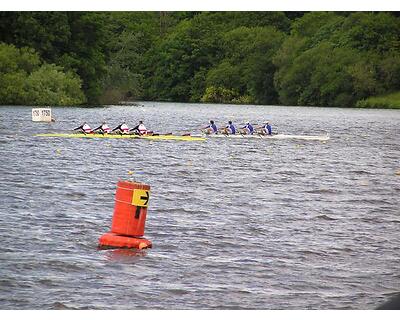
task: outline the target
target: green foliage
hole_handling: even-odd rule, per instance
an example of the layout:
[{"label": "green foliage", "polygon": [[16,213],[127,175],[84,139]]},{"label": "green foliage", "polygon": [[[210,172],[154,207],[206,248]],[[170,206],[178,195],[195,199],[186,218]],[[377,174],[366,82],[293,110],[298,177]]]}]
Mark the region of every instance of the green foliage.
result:
[{"label": "green foliage", "polygon": [[24,48],[18,49],[12,45],[7,45],[3,43],[0,43],[0,74],[11,73],[17,71],[21,69],[27,72],[31,72],[40,65],[40,61],[39,56],[33,49],[29,48]]},{"label": "green foliage", "polygon": [[303,16],[302,18],[295,20],[291,27],[291,36],[300,37],[305,37],[309,38],[314,36],[316,34],[325,26],[333,21],[337,20],[339,17],[335,13],[329,12],[312,12]]},{"label": "green foliage", "polygon": [[97,103],[98,99],[102,92],[102,77],[105,73],[105,57],[104,50],[106,46],[106,34],[102,15],[95,12],[68,12],[68,21],[71,34],[71,38],[68,45],[69,49],[67,55],[70,55],[75,63],[71,65],[67,66],[62,65],[68,70],[73,69],[82,78],[82,89],[84,90],[87,100],[90,104]]},{"label": "green foliage", "polygon": [[82,104],[84,101],[84,96],[80,88],[81,86],[81,81],[74,75],[70,72],[64,73],[61,67],[49,64],[43,64],[40,68],[30,74],[26,80],[25,89],[26,87],[28,101],[26,103],[37,105],[44,105],[48,104],[53,105],[73,105]]},{"label": "green foliage", "polygon": [[76,72],[80,76],[83,81],[82,87],[90,103],[95,103],[102,90],[101,83],[101,78],[105,71],[105,59],[104,54],[105,42],[105,33],[101,13],[89,12],[5,12],[1,13],[2,23],[0,29],[0,40],[10,44],[14,44],[18,47],[27,47],[35,49],[39,56],[47,62],[62,66],[64,70]]},{"label": "green foliage", "polygon": [[356,101],[370,96],[394,90],[399,84],[399,57],[397,49],[400,37],[399,28],[399,20],[387,13],[354,13],[347,16],[340,16],[333,13],[319,12],[312,12],[295,21],[290,35],[284,42],[273,59],[274,63],[278,69],[275,75],[274,83],[279,95],[280,102],[284,104],[347,107],[355,106]]},{"label": "green foliage", "polygon": [[6,104],[15,105],[22,104],[26,101],[27,95],[25,88],[26,72],[22,71],[14,71],[16,72],[0,74],[0,104],[4,105]]},{"label": "green foliage", "polygon": [[241,93],[245,92],[246,88],[246,83],[243,76],[241,68],[239,65],[234,65],[228,60],[224,60],[212,69],[209,70],[207,76],[206,81],[206,85],[210,87],[230,88],[231,89]]},{"label": "green foliage", "polygon": [[[42,102],[46,99],[60,104],[81,103],[115,103],[128,99],[142,99],[172,101],[218,101],[233,103],[279,104],[351,107],[358,101],[369,101],[367,97],[383,95],[400,89],[400,20],[398,14],[382,12],[132,12],[0,12],[0,41],[14,46],[0,45],[0,103],[32,103],[32,99]],[[45,78],[52,79],[53,85]]]},{"label": "green foliage", "polygon": [[276,82],[279,88],[282,102],[290,105],[307,105],[316,106],[343,107],[351,105],[354,101],[353,94],[353,88],[351,80],[351,75],[347,68],[357,61],[357,53],[350,49],[340,48],[335,48],[331,43],[323,42],[317,46],[302,53],[294,59],[290,67],[286,69],[286,73],[278,72],[276,78]]},{"label": "green foliage", "polygon": [[107,67],[106,71],[106,75],[103,79],[103,87],[102,94],[99,99],[100,103],[105,104],[109,104],[118,103],[130,99],[135,99],[141,95],[141,91],[143,79],[140,74],[136,74],[130,71],[129,67],[123,67],[119,64],[113,63]]},{"label": "green foliage", "polygon": [[385,108],[400,109],[400,91],[384,95],[372,97],[358,101],[356,105],[356,107],[363,108]]},{"label": "green foliage", "polygon": [[196,73],[212,65],[215,56],[218,49],[218,42],[215,33],[214,26],[209,24],[199,16],[195,16],[191,21],[184,20],[175,28],[173,32],[156,44],[155,48],[149,52],[147,63],[146,84],[147,89],[146,94],[148,98],[153,99],[160,97],[166,100],[175,101],[190,101],[191,95],[196,94],[194,83]]},{"label": "green foliage", "polygon": [[399,19],[387,13],[360,13],[362,12],[352,14],[345,20],[341,33],[343,41],[342,45],[352,47],[364,51],[373,50],[378,53],[386,52],[394,49],[396,50],[400,50],[400,23]]},{"label": "green foliage", "polygon": [[223,87],[218,87],[210,86],[212,87],[207,87],[203,96],[201,99],[202,102],[225,103],[250,104],[252,99],[248,96],[241,96],[239,92],[232,89],[228,89]]},{"label": "green foliage", "polygon": [[224,57],[221,62],[209,71],[206,82],[208,86],[222,87],[236,91],[241,95],[249,96],[252,102],[273,104],[277,102],[277,93],[274,87],[273,78],[275,71],[275,67],[272,62],[272,58],[275,52],[282,42],[284,37],[282,33],[271,27],[256,27],[252,28],[244,27],[239,27],[224,34],[222,44],[222,49],[224,53]]},{"label": "green foliage", "polygon": [[48,64],[40,64],[39,55],[32,49],[25,48],[19,49],[11,45],[0,44],[0,104],[7,104],[50,105],[63,105],[80,104],[84,102],[84,96],[81,90],[81,81],[76,75],[71,72],[64,73],[61,67]]},{"label": "green foliage", "polygon": [[67,45],[71,35],[68,23],[68,18],[67,13],[63,12],[2,12],[0,17],[2,22],[0,29],[0,41],[11,43],[19,47],[29,47],[34,49],[44,60],[54,61],[60,55],[60,51]]},{"label": "green foliage", "polygon": [[264,12],[260,11],[251,11],[247,12],[225,12],[203,13],[203,15],[207,16],[210,22],[214,24],[221,24],[224,31],[227,31],[235,29],[239,27],[247,27],[251,28],[256,27],[264,27],[273,26],[278,30],[284,32],[288,32],[290,29],[290,21],[286,14],[282,12],[276,12],[268,11]]},{"label": "green foliage", "polygon": [[142,89],[143,77],[140,73],[140,66],[143,62],[141,53],[140,51],[142,34],[129,31],[123,31],[118,38],[114,40],[113,46],[109,53],[109,61],[105,70],[105,74],[102,79],[102,93],[99,99],[100,103],[105,104],[119,103],[121,101],[129,99],[135,99],[142,94]]}]

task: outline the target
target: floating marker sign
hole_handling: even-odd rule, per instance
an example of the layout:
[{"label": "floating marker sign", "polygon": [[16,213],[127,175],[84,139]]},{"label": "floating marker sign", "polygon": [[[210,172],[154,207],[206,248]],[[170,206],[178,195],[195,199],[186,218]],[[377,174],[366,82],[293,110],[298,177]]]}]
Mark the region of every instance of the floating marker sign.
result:
[{"label": "floating marker sign", "polygon": [[32,111],[32,121],[39,122],[51,122],[52,120],[51,109],[49,108],[33,108]]},{"label": "floating marker sign", "polygon": [[132,200],[132,204],[135,206],[140,207],[148,207],[149,197],[150,193],[149,190],[139,189],[134,189]]}]

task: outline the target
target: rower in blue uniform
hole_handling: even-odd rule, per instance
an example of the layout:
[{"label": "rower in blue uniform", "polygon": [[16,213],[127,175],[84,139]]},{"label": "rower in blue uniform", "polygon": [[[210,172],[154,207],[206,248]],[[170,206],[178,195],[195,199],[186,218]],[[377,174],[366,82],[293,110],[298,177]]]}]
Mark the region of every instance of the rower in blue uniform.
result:
[{"label": "rower in blue uniform", "polygon": [[272,135],[272,128],[268,121],[261,127],[261,134],[268,135]]},{"label": "rower in blue uniform", "polygon": [[217,126],[215,124],[213,120],[210,120],[210,124],[206,127],[201,130],[204,130],[206,134],[217,134],[218,132]]},{"label": "rower in blue uniform", "polygon": [[254,132],[254,128],[248,121],[245,126],[241,128],[244,134],[248,134],[252,135]]},{"label": "rower in blue uniform", "polygon": [[224,128],[224,134],[232,134],[232,135],[236,134],[236,129],[232,122],[233,121],[228,121],[228,125]]}]

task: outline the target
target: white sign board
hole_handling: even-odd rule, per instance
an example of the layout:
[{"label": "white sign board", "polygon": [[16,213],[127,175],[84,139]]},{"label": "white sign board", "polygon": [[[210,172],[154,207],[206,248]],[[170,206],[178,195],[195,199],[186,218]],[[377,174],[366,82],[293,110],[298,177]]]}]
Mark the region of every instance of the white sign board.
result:
[{"label": "white sign board", "polygon": [[33,108],[32,111],[32,121],[39,121],[46,122],[50,122],[52,121],[51,110],[50,108]]}]

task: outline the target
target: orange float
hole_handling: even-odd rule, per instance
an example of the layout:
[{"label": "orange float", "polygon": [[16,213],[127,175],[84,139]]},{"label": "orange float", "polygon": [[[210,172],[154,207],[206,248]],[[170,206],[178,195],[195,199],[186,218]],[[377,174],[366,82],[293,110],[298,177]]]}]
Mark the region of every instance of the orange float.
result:
[{"label": "orange float", "polygon": [[139,238],[133,237],[123,236],[110,232],[101,236],[99,240],[100,245],[101,249],[118,248],[126,248],[130,249],[132,248],[143,249],[152,248],[152,242],[144,238]]},{"label": "orange float", "polygon": [[128,181],[119,181],[117,184],[117,189],[115,199],[115,204],[112,222],[111,231],[100,237],[99,242],[99,249],[116,248],[134,248],[143,249],[152,247],[151,241],[143,238],[148,205],[150,193],[150,186],[140,183]]}]

